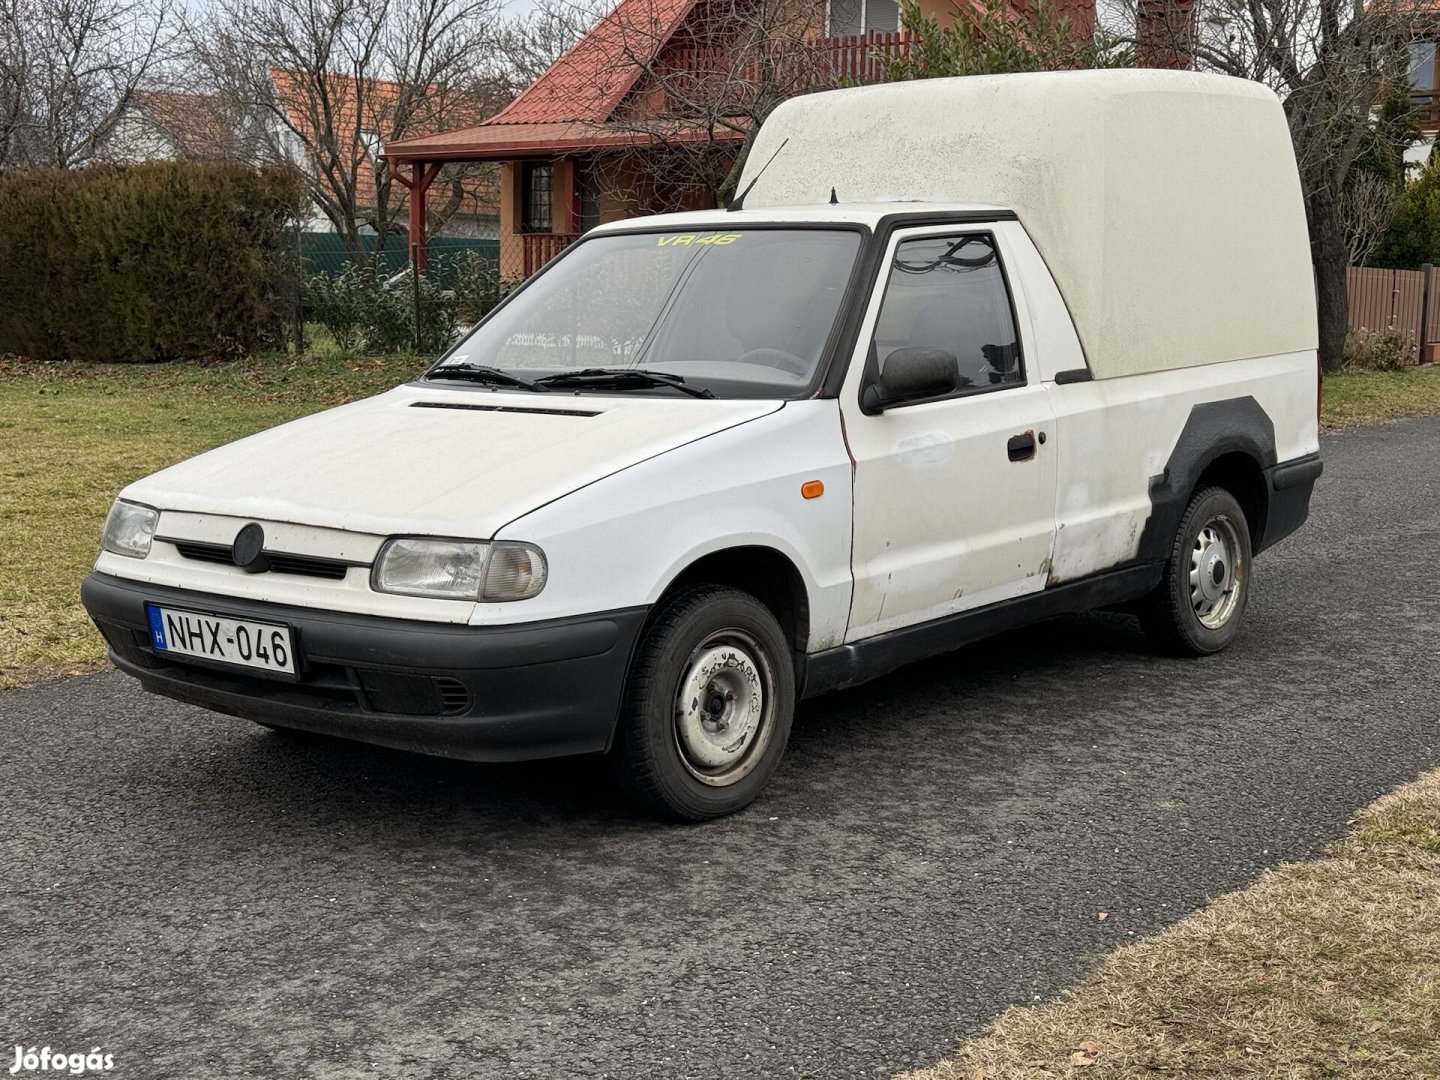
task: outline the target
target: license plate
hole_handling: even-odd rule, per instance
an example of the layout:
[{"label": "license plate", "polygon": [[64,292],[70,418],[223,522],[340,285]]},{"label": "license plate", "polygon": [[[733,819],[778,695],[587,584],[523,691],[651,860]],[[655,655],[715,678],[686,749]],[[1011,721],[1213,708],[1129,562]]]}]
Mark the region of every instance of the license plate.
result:
[{"label": "license plate", "polygon": [[228,664],[287,674],[295,674],[295,658],[290,629],[286,626],[248,620],[242,620],[146,604],[152,646],[156,651],[198,658]]}]

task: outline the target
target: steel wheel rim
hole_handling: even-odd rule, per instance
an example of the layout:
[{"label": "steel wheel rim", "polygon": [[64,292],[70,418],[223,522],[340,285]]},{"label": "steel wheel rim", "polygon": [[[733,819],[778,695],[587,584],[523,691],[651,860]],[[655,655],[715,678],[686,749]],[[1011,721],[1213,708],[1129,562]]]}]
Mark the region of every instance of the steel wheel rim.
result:
[{"label": "steel wheel rim", "polygon": [[1235,523],[1226,515],[1217,515],[1205,523],[1198,532],[1192,545],[1189,578],[1192,609],[1200,623],[1208,629],[1217,630],[1225,626],[1237,610],[1242,598],[1247,568],[1244,564],[1243,550]]},{"label": "steel wheel rim", "polygon": [[752,771],[770,740],[774,707],[774,676],[769,657],[753,636],[737,629],[725,629],[708,635],[688,657],[675,698],[674,736],[681,763],[694,778],[709,786],[722,787],[734,784]]}]

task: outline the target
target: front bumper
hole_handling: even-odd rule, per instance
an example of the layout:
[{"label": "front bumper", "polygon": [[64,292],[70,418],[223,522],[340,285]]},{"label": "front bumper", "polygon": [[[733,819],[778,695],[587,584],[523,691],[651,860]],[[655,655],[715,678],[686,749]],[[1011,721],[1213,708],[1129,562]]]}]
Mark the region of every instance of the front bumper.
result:
[{"label": "front bumper", "polygon": [[[604,752],[613,733],[631,653],[648,611],[641,607],[574,618],[501,627],[477,627],[348,614],[203,594],[92,573],[82,583],[82,602],[108,642],[112,661],[151,692],[247,719],[434,755],[481,761],[505,761]],[[291,626],[298,656],[298,681],[280,681],[237,668],[199,665],[172,658],[151,648],[145,606],[147,602]]]}]

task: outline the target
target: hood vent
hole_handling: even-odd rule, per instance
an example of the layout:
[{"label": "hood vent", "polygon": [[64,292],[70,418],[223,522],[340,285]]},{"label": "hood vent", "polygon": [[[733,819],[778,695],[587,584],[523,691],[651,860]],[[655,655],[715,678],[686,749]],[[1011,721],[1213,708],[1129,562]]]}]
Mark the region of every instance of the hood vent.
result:
[{"label": "hood vent", "polygon": [[411,407],[421,408],[448,409],[489,412],[533,414],[578,417],[592,417],[601,415],[601,410],[559,409],[536,407],[427,401],[411,402]]}]

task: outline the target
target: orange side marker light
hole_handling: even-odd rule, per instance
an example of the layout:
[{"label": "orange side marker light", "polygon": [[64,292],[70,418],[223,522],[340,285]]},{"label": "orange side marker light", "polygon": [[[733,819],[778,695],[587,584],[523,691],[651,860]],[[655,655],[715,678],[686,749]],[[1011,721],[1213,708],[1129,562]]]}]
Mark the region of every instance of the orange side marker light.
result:
[{"label": "orange side marker light", "polygon": [[824,483],[817,480],[813,480],[802,483],[801,490],[802,497],[808,500],[817,498],[824,494]]}]

